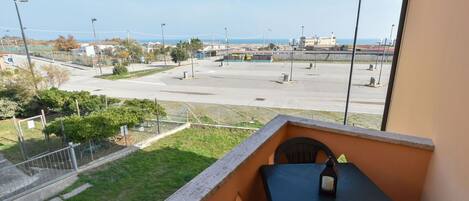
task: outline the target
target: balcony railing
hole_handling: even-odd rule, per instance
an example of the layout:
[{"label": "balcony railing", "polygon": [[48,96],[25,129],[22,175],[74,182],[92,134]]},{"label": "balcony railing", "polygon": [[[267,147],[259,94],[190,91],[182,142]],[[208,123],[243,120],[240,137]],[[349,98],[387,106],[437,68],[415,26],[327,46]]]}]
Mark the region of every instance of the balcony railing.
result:
[{"label": "balcony railing", "polygon": [[320,141],[325,144],[337,155],[345,154],[349,162],[353,162],[360,169],[382,190],[391,198],[398,201],[419,200],[422,192],[428,165],[434,148],[432,140],[424,138],[352,127],[283,115],[279,115],[244,142],[193,179],[166,200],[172,201],[183,200],[189,201],[196,200],[244,200],[266,200],[266,195],[259,171],[261,165],[273,164],[274,152],[279,145],[286,140],[295,137],[307,137]]}]

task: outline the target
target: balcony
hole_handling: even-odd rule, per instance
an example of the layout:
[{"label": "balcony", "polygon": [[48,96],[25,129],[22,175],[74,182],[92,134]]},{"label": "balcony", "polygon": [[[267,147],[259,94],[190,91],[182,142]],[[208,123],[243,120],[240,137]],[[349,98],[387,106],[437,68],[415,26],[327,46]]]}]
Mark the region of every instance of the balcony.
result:
[{"label": "balcony", "polygon": [[167,200],[172,201],[183,200],[188,201],[203,200],[216,201],[220,200],[235,201],[257,200],[262,201],[267,200],[263,184],[259,170],[262,165],[273,164],[275,150],[285,140],[296,137],[308,137],[319,141],[325,144],[338,156],[342,154],[346,155],[348,161],[353,163],[367,176],[386,194],[393,200],[400,201],[420,200],[429,162],[435,147],[431,139],[423,138],[346,126],[295,117],[280,115],[272,120],[243,143],[208,168],[172,195]]}]

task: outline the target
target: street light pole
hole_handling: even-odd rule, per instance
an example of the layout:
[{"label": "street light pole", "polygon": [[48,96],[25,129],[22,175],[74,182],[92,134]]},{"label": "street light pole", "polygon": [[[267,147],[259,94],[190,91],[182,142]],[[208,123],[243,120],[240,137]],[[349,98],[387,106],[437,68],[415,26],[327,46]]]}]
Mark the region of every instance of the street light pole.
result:
[{"label": "street light pole", "polygon": [[[392,37],[393,33],[393,30],[395,26],[395,24],[392,24],[390,35],[389,39],[390,41],[389,50],[393,45],[393,41]],[[387,56],[386,58],[386,64],[388,61]],[[386,47],[386,44],[385,45]]]},{"label": "street light pole", "polygon": [[167,65],[166,61],[166,57],[165,44],[164,30],[164,26],[166,26],[165,22],[164,24],[163,22],[161,25],[162,39],[163,50],[162,48],[163,52],[164,62],[165,67]]},{"label": "street light pole", "polygon": [[[34,88],[37,94],[38,89],[36,81],[36,78],[32,63],[27,43],[21,18],[19,10],[17,3],[17,0],[14,0],[15,7],[16,9],[20,27],[21,33],[25,48],[27,58],[29,67],[33,81]],[[27,2],[27,0],[20,0],[20,2]]]},{"label": "street light pole", "polygon": [[380,70],[378,81],[378,83],[376,84],[380,85],[382,72],[383,68],[383,64],[386,56],[386,50],[387,38],[385,38],[383,46],[383,50],[382,57],[381,61]]},{"label": "street light pole", "polygon": [[379,53],[378,55],[379,51],[380,47],[381,49],[382,38],[381,41],[376,42],[378,43],[378,47],[376,52],[377,52],[376,56],[376,60],[374,68],[377,69],[378,62],[379,58]]},{"label": "street light pole", "polygon": [[305,36],[304,35],[304,25],[302,25],[301,28],[302,29],[301,33],[301,37]]},{"label": "street light pole", "polygon": [[229,47],[227,46],[229,45],[228,38],[228,31],[227,27],[224,28],[225,32],[225,40],[226,46],[225,50],[226,48],[226,52],[227,58],[226,63],[227,67],[229,64],[228,59],[229,61],[228,56],[229,56],[228,51]]},{"label": "street light pole", "polygon": [[359,0],[358,5],[356,22],[355,29],[353,46],[351,62],[349,78],[347,93],[346,104],[344,116],[344,125],[347,125],[348,121],[348,111],[350,99],[351,85],[352,80],[353,68],[355,60],[356,48],[357,38],[359,23],[360,14],[361,6],[361,0]]},{"label": "street light pole", "polygon": [[289,80],[291,83],[292,79],[293,69],[294,57],[294,53],[295,39],[292,39],[292,41],[290,45],[291,45],[291,54],[290,58],[291,60],[290,73]]},{"label": "street light pole", "polygon": [[[97,20],[96,18],[92,18],[91,21],[92,25],[93,33],[95,44],[95,54],[97,58],[97,60],[96,64],[99,68],[100,72],[100,75],[102,75],[102,69],[100,65],[99,64],[99,58],[98,49],[97,45],[98,45],[96,33],[95,28],[95,24],[94,24]],[[95,66],[92,67],[95,68]],[[93,63],[94,65],[94,62]]]},{"label": "street light pole", "polygon": [[192,40],[193,39],[189,40],[190,47],[191,61],[191,67],[192,75],[191,73],[193,80],[195,77],[194,73],[194,69],[193,54],[194,52],[192,44]]}]

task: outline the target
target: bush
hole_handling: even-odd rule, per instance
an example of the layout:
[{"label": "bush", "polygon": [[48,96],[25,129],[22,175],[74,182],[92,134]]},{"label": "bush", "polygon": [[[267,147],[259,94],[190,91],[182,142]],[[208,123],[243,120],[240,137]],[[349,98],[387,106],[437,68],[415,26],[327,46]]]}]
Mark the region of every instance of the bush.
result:
[{"label": "bush", "polygon": [[[89,140],[96,140],[111,137],[119,133],[120,126],[127,125],[131,127],[136,125],[144,120],[142,112],[134,108],[118,107],[91,113],[89,116],[81,117],[74,115],[52,121],[43,131],[48,135],[54,134],[61,137],[63,133],[68,140],[75,142],[85,142]],[[61,130],[61,123],[63,121],[64,131]]]},{"label": "bush", "polygon": [[[94,111],[97,111],[105,108],[106,96],[102,95],[100,96],[92,95],[88,92],[84,91],[76,92],[70,92],[59,90],[56,88],[50,88],[52,89],[40,91],[37,98],[36,97],[36,102],[39,107],[44,109],[48,112],[52,111],[53,112],[62,113],[67,115],[76,114],[77,110],[75,100],[77,100],[79,105],[80,110],[80,114],[86,115]],[[113,98],[107,98],[108,106],[120,102],[119,99]]]},{"label": "bush", "polygon": [[137,99],[133,99],[131,100],[126,100],[123,105],[128,107],[137,109],[141,110],[144,114],[150,115],[154,115],[158,114],[163,117],[164,117],[167,115],[164,108],[160,105],[156,105],[155,102],[148,99],[141,99],[143,100]]},{"label": "bush", "polygon": [[2,98],[0,98],[0,119],[4,119],[13,117],[19,109],[18,104],[8,99]]},{"label": "bush", "polygon": [[127,66],[126,63],[121,63],[123,64],[115,64],[114,68],[113,69],[113,75],[123,75],[128,73],[128,70],[126,66]]}]

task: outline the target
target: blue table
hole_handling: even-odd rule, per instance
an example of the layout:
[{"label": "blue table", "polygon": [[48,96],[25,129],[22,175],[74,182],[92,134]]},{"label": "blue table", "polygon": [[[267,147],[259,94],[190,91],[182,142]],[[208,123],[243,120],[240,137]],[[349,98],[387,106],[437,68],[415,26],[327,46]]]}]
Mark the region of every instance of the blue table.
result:
[{"label": "blue table", "polygon": [[335,198],[321,195],[319,193],[319,175],[326,166],[323,164],[282,164],[262,166],[260,170],[264,184],[268,199],[271,201],[390,201],[391,199],[382,191],[364,174],[353,164],[348,163],[346,164],[337,164],[338,174],[337,194]]}]

